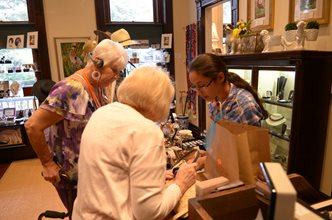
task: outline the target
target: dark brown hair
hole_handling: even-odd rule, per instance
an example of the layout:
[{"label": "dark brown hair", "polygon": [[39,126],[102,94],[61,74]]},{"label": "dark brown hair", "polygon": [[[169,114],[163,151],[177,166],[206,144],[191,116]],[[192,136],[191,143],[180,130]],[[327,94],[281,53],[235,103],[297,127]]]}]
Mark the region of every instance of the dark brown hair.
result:
[{"label": "dark brown hair", "polygon": [[226,64],[223,62],[221,57],[214,54],[208,53],[204,53],[206,54],[201,54],[194,59],[190,64],[189,68],[189,72],[195,71],[201,74],[206,77],[213,79],[217,79],[219,72],[223,72],[225,76],[225,83],[229,82],[235,85],[236,87],[244,89],[250,92],[253,96],[260,107],[261,108],[264,119],[268,118],[268,113],[265,109],[255,89],[246,81],[236,74],[231,72],[228,72]]}]

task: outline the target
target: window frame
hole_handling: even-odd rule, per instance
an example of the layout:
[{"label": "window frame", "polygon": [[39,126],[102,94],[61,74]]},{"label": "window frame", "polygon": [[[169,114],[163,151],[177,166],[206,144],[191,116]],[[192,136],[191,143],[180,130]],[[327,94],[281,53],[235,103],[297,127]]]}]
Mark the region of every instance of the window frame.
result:
[{"label": "window frame", "polygon": [[[96,15],[98,10],[99,14],[102,10],[104,16],[100,16],[103,18],[99,18],[103,23],[107,25],[114,24],[124,24],[129,25],[134,24],[132,25],[143,24],[162,24],[163,22],[163,7],[162,3],[163,4],[162,0],[153,0],[153,9],[154,21],[152,22],[129,22],[113,21],[111,20],[110,7],[110,1],[108,0],[95,0],[96,10]],[[98,15],[97,18],[98,20]]]}]

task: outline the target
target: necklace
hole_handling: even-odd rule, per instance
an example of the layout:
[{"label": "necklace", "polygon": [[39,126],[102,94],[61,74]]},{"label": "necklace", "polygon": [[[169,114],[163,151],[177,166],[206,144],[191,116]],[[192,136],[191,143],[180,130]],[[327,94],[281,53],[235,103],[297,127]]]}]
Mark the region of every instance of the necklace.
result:
[{"label": "necklace", "polygon": [[91,96],[95,104],[97,109],[102,106],[104,105],[104,101],[102,95],[102,89],[98,87],[98,98],[97,98],[92,86],[88,80],[85,76],[78,74],[74,74],[76,75],[82,79],[83,79],[88,88],[88,92],[90,96]]}]

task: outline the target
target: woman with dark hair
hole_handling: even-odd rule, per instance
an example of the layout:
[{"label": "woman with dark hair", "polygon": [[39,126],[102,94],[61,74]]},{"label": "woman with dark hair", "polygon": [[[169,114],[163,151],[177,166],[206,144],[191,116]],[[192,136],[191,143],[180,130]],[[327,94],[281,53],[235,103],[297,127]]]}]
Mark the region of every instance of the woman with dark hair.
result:
[{"label": "woman with dark hair", "polygon": [[228,71],[226,66],[221,57],[208,53],[197,56],[189,66],[189,77],[191,82],[192,88],[196,90],[199,96],[203,97],[205,100],[210,101],[209,105],[209,109],[212,116],[216,116],[217,113],[220,112],[220,118],[224,120],[247,124],[249,125],[260,126],[260,121],[268,117],[268,113],[264,108],[259,98],[257,93],[251,85],[236,74]]}]

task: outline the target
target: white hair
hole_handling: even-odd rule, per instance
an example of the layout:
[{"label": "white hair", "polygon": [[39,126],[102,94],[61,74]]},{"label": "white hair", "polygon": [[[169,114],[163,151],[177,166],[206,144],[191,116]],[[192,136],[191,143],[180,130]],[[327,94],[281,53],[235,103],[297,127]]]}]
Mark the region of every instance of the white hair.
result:
[{"label": "white hair", "polygon": [[[121,44],[118,43],[108,39],[104,39],[95,47],[92,53],[92,59],[95,60],[103,60],[103,62],[104,66],[109,64],[111,63],[113,67],[119,70],[121,70],[125,68],[128,62],[128,57],[127,53]],[[93,63],[91,59],[89,59],[87,65],[91,65]]]},{"label": "white hair", "polygon": [[153,116],[153,121],[154,119],[158,122],[161,122],[167,119],[168,115],[169,115],[170,105],[174,97],[174,88],[172,82],[166,73],[159,68],[150,66],[143,66],[137,68],[130,73],[119,86],[117,92],[119,102],[126,104],[134,108],[141,113],[147,113]]}]

